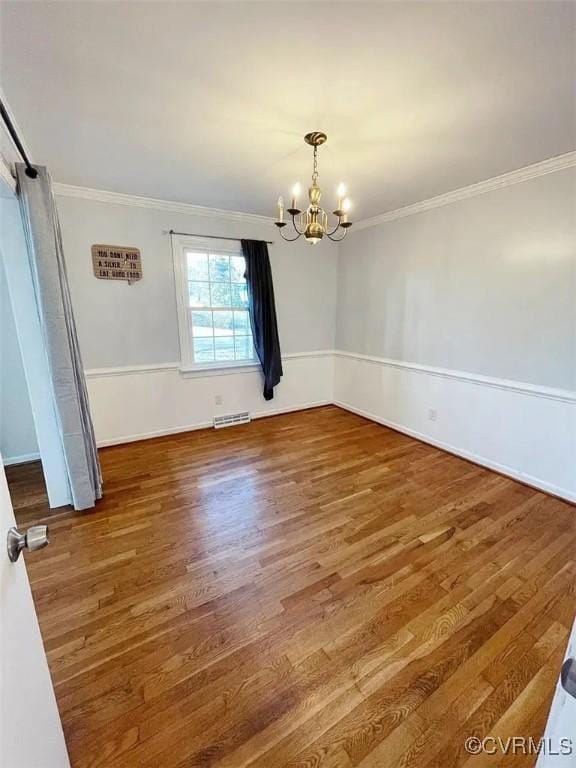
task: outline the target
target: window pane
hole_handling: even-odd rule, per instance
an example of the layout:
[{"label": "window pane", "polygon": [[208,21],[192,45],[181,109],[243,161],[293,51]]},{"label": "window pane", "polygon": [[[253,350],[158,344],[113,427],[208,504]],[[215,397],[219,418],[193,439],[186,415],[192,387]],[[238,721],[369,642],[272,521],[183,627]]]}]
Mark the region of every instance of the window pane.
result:
[{"label": "window pane", "polygon": [[213,335],[212,311],[192,311],[192,331],[194,337],[207,337]]},{"label": "window pane", "polygon": [[209,254],[210,274],[210,280],[216,282],[230,282],[230,261],[229,256],[218,254]]},{"label": "window pane", "polygon": [[194,341],[194,361],[200,363],[205,363],[214,362],[214,350],[213,345],[214,343],[212,338],[196,338]]},{"label": "window pane", "polygon": [[248,299],[247,288],[246,284],[234,283],[231,284],[232,300],[231,302],[233,307],[248,307]]},{"label": "window pane", "polygon": [[218,361],[227,361],[235,359],[234,352],[234,336],[228,336],[226,337],[217,337],[214,339],[215,353],[215,359]]},{"label": "window pane", "polygon": [[189,289],[189,305],[193,307],[210,307],[210,290],[208,282],[195,282],[189,281],[188,285]]},{"label": "window pane", "polygon": [[213,314],[214,336],[233,336],[233,313],[230,311],[215,311]]},{"label": "window pane", "polygon": [[234,331],[236,334],[245,335],[250,333],[250,329],[249,316],[247,311],[242,311],[234,310],[234,317],[233,321]]},{"label": "window pane", "polygon": [[208,255],[199,253],[187,252],[188,280],[205,281],[209,279],[208,266]]},{"label": "window pane", "polygon": [[211,302],[213,307],[227,307],[231,306],[230,283],[211,283]]},{"label": "window pane", "polygon": [[234,340],[235,342],[235,360],[248,360],[254,358],[254,353],[252,341],[252,336],[236,336]]},{"label": "window pane", "polygon": [[234,282],[245,282],[245,278],[244,276],[246,267],[245,260],[243,256],[231,256],[230,259],[230,268],[231,280]]},{"label": "window pane", "polygon": [[193,251],[186,251],[189,305],[191,309],[190,324],[192,330],[194,361],[200,364],[240,361],[250,362],[256,359],[251,332],[251,327],[248,309],[248,291],[245,278],[245,259],[242,255],[235,256],[219,253],[197,253]]}]

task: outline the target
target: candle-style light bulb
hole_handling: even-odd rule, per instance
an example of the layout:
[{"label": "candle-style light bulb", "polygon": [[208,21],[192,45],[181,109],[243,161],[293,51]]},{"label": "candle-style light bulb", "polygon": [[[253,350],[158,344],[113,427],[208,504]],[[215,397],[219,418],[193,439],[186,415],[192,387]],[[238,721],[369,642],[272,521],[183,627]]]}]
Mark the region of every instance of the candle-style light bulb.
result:
[{"label": "candle-style light bulb", "polygon": [[342,207],[344,199],[346,195],[346,188],[343,182],[338,185],[337,192],[337,204],[335,213],[337,214],[341,213],[343,209]]},{"label": "candle-style light bulb", "polygon": [[299,182],[298,182],[296,183],[295,183],[292,189],[292,206],[291,204],[292,209],[296,209],[296,203],[297,199],[299,196],[301,191],[301,187]]},{"label": "candle-style light bulb", "polygon": [[341,219],[341,223],[345,223],[348,222],[348,213],[351,207],[351,202],[349,198],[345,198],[342,202],[341,209],[343,213]]},{"label": "candle-style light bulb", "polygon": [[277,205],[278,209],[278,220],[279,222],[283,222],[284,214],[284,201],[282,196],[281,195],[278,199]]}]

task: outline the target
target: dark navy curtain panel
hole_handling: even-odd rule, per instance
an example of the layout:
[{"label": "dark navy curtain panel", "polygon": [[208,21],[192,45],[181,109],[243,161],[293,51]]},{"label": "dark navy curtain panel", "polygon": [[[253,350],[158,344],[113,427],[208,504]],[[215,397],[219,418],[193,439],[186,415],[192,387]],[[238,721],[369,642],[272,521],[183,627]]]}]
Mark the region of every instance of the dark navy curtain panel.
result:
[{"label": "dark navy curtain panel", "polygon": [[264,398],[270,401],[273,397],[273,389],[280,381],[283,374],[272,275],[267,245],[264,241],[241,240],[242,248],[246,263],[246,277],[248,288],[250,318],[255,349],[261,364],[264,377]]}]

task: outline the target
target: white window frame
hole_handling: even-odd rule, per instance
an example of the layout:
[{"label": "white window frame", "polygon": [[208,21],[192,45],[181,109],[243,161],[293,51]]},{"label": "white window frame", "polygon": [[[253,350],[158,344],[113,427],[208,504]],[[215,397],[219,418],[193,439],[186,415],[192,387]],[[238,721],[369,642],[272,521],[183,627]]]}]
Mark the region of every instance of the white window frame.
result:
[{"label": "white window frame", "polygon": [[180,354],[180,370],[182,374],[191,376],[200,375],[215,375],[228,373],[232,368],[234,372],[255,371],[259,366],[257,359],[242,361],[216,361],[212,363],[198,363],[194,361],[192,330],[190,326],[191,315],[188,296],[188,290],[187,251],[193,250],[203,252],[242,256],[241,246],[239,242],[212,238],[208,239],[196,236],[182,236],[172,235],[172,249],[174,269],[176,300],[179,332]]}]

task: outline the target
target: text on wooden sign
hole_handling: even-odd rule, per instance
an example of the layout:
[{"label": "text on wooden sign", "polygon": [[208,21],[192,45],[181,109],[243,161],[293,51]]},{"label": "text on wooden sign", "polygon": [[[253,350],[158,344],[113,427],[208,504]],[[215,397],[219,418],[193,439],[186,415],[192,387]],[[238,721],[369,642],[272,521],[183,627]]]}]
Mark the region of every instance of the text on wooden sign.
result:
[{"label": "text on wooden sign", "polygon": [[142,270],[140,249],[135,248],[107,245],[93,244],[91,250],[94,275],[99,279],[126,280],[130,283],[142,279]]}]

